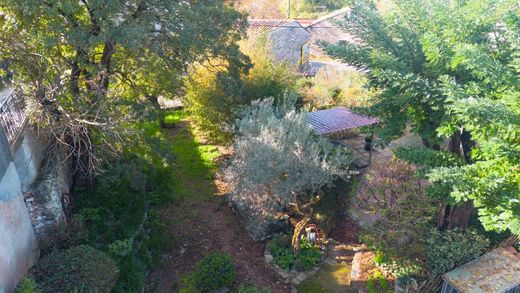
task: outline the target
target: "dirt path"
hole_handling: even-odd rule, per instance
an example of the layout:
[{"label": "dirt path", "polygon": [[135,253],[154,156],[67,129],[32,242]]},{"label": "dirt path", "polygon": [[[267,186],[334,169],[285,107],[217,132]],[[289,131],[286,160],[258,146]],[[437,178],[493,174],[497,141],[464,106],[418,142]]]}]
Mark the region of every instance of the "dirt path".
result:
[{"label": "dirt path", "polygon": [[168,132],[173,144],[172,149],[173,154],[177,156],[176,162],[174,184],[176,192],[174,204],[162,211],[162,217],[171,223],[168,230],[176,240],[177,246],[162,255],[163,265],[151,273],[150,279],[155,292],[179,292],[182,278],[193,271],[196,262],[209,253],[214,252],[225,252],[231,255],[237,268],[238,274],[237,284],[251,285],[260,288],[270,289],[274,293],[289,292],[290,288],[277,280],[266,266],[263,258],[264,244],[253,241],[245,232],[240,221],[226,204],[222,194],[222,190],[218,190],[221,186],[213,177],[215,167],[212,162],[218,160],[219,152],[216,147],[202,145],[195,140],[187,124]]}]

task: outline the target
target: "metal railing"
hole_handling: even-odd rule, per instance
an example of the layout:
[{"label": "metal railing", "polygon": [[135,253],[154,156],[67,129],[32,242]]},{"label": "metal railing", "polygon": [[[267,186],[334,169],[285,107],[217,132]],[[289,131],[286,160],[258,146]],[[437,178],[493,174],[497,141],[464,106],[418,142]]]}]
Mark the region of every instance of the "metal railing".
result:
[{"label": "metal railing", "polygon": [[7,138],[8,142],[12,145],[16,140],[19,136],[23,129],[26,119],[24,100],[23,97],[19,91],[13,89],[3,101],[0,101],[0,125],[2,126]]}]

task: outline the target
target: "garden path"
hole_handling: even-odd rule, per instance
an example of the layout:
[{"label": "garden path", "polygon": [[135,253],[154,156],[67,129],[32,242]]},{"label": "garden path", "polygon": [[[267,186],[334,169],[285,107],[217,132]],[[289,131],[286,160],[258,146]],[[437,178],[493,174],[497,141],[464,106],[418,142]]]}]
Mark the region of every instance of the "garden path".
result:
[{"label": "garden path", "polygon": [[237,284],[251,285],[261,288],[270,289],[273,293],[290,292],[290,288],[277,280],[266,266],[263,257],[265,245],[255,241],[247,235],[239,220],[225,202],[223,195],[226,190],[218,190],[225,186],[213,178],[217,167],[216,162],[225,149],[201,143],[195,136],[186,115],[182,115],[177,126],[169,131],[168,135],[173,139],[172,152],[177,156],[176,160],[174,184],[175,188],[174,204],[162,210],[162,217],[166,222],[170,222],[169,231],[176,240],[177,245],[162,255],[163,265],[151,272],[151,280],[155,292],[178,292],[182,285],[182,279],[194,270],[195,263],[204,256],[212,252],[225,252],[231,255],[237,268],[238,274]]}]

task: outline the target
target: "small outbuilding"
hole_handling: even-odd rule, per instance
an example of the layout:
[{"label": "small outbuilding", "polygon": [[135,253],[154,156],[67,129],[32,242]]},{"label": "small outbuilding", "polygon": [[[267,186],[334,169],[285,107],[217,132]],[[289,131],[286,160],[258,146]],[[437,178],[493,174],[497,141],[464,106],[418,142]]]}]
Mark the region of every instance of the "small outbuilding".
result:
[{"label": "small outbuilding", "polygon": [[515,251],[513,247],[507,248],[497,248],[447,273],[443,277],[442,293],[520,293],[520,254]]},{"label": "small outbuilding", "polygon": [[318,135],[328,135],[340,133],[349,130],[367,126],[371,127],[371,137],[365,139],[371,142],[364,146],[357,142],[349,144],[342,140],[333,140],[334,143],[346,146],[352,151],[357,158],[355,163],[358,168],[362,168],[366,167],[371,163],[373,147],[372,141],[374,136],[373,127],[380,121],[376,118],[368,117],[354,113],[347,108],[343,107],[337,107],[335,108],[315,111],[307,114],[306,120]]}]

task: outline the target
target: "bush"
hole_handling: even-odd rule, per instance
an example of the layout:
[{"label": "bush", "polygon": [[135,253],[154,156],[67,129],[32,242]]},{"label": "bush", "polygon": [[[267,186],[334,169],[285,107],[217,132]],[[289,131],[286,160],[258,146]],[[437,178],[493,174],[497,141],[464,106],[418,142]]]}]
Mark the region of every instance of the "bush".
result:
[{"label": "bush", "polygon": [[352,156],[343,148],[337,148],[326,138],[317,136],[305,120],[306,113],[297,111],[294,104],[295,100],[289,97],[282,105],[275,105],[273,99],[254,102],[242,120],[237,123],[238,133],[234,146],[235,151],[225,173],[232,190],[230,198],[236,206],[246,223],[246,227],[255,239],[265,239],[273,234],[273,229],[264,224],[268,219],[277,217],[293,204],[298,206],[305,205],[312,201],[317,192],[333,184],[338,178],[349,179],[351,172],[347,169],[352,160]]},{"label": "bush", "polygon": [[15,293],[37,293],[39,292],[37,283],[31,278],[27,277],[24,277],[18,285],[15,291]]},{"label": "bush", "polygon": [[487,246],[489,245],[489,241],[484,237],[472,230],[466,230],[466,231],[458,229],[443,231],[432,229],[426,239],[426,249],[427,265],[431,274],[434,275],[438,275],[446,272],[482,254]]},{"label": "bush", "polygon": [[380,217],[373,226],[363,231],[360,236],[360,240],[378,252],[378,262],[393,266],[396,272],[406,268],[406,272],[417,265],[417,260],[423,259],[424,253],[424,236],[434,224],[436,212],[437,202],[425,195],[424,186],[415,175],[415,168],[406,162],[393,160],[387,164],[376,164],[367,175],[367,186],[360,195],[359,204],[367,210],[372,211]]},{"label": "bush", "polygon": [[367,83],[367,79],[363,74],[356,71],[343,69],[338,69],[331,67],[326,67],[319,70],[315,77],[307,79],[303,79],[298,82],[298,92],[302,95],[305,102],[309,107],[318,109],[332,107],[332,106],[361,107],[370,105],[370,99],[374,94],[365,87]]},{"label": "bush", "polygon": [[254,287],[251,287],[247,286],[247,287],[242,285],[239,289],[239,293],[271,293],[271,291],[266,289],[258,289]]},{"label": "bush", "polygon": [[214,253],[204,257],[204,258],[197,263],[195,272],[191,276],[192,283],[202,292],[207,292],[229,286],[233,284],[236,278],[237,273],[231,257],[227,254],[221,253]]},{"label": "bush", "polygon": [[276,265],[286,270],[294,269],[300,271],[304,271],[309,269],[316,265],[321,259],[321,254],[318,247],[310,244],[305,237],[302,236],[299,253],[295,256],[292,252],[291,243],[291,236],[284,234],[277,234],[268,244],[268,249],[273,257],[273,260]]},{"label": "bush", "polygon": [[379,270],[376,269],[375,271],[371,272],[372,273],[368,276],[367,283],[367,289],[369,293],[390,293],[394,292],[391,287],[389,283]]},{"label": "bush", "polygon": [[81,245],[65,250],[56,250],[41,258],[37,266],[33,269],[33,273],[41,289],[41,293],[50,292],[73,292],[77,290],[80,292],[109,292],[116,282],[119,271],[115,262],[106,254],[86,245]]},{"label": "bush", "polygon": [[[296,75],[291,69],[283,64],[276,64],[270,59],[266,44],[261,44],[251,41],[242,45],[242,49],[251,59],[253,67],[246,73],[238,74],[234,72],[228,72],[226,68],[220,68],[221,70],[208,69],[208,66],[198,66],[190,75],[187,85],[187,90],[184,99],[186,108],[190,113],[196,126],[213,142],[228,142],[232,135],[233,124],[238,117],[243,107],[248,105],[251,101],[268,97],[278,99],[283,97],[285,93],[294,90]],[[256,42],[265,42],[262,37]]]}]

